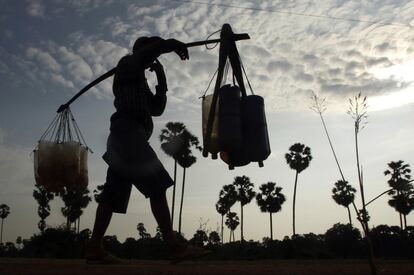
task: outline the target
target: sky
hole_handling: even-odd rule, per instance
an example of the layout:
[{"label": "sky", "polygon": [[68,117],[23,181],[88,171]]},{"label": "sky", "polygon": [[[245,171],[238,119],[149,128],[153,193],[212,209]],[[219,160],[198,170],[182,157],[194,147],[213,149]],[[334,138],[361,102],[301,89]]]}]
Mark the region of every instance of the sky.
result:
[{"label": "sky", "polygon": [[[292,235],[292,203],[295,172],[287,166],[284,155],[292,144],[299,142],[311,147],[313,159],[308,168],[299,175],[296,208],[296,233],[325,233],[334,223],[347,223],[347,209],[336,204],[331,197],[332,186],[340,177],[318,115],[310,110],[312,91],[326,99],[325,121],[347,180],[357,189],[353,121],[346,113],[350,99],[360,92],[369,99],[367,125],[359,134],[361,164],[363,168],[366,196],[369,200],[387,189],[387,179],[383,173],[390,161],[402,160],[414,166],[414,133],[412,117],[414,113],[414,19],[414,3],[410,1],[385,0],[381,1],[198,1],[136,1],[86,0],[14,1],[0,0],[0,165],[0,202],[10,206],[11,212],[4,224],[4,241],[15,241],[18,236],[27,238],[38,232],[37,204],[32,196],[34,183],[32,151],[54,116],[58,107],[88,83],[115,66],[120,58],[130,52],[135,39],[143,35],[177,39],[186,42],[204,40],[228,22],[236,33],[248,33],[252,39],[236,42],[254,92],[264,97],[272,153],[260,169],[256,163],[230,170],[222,161],[202,157],[200,153],[194,153],[198,160],[187,172],[183,217],[183,232],[189,239],[200,226],[216,231],[221,219],[215,208],[221,186],[232,183],[235,176],[247,175],[257,190],[261,184],[271,181],[282,187],[287,199],[280,212],[274,215],[274,237],[278,239]],[[150,143],[172,176],[174,161],[161,151],[158,135],[168,121],[183,121],[190,131],[201,139],[201,97],[218,65],[218,47],[209,51],[204,46],[189,49],[190,59],[182,62],[173,52],[159,57],[165,69],[169,87],[167,108],[161,117],[154,118],[155,128]],[[109,131],[109,118],[113,111],[112,78],[101,83],[71,105],[71,109],[88,144],[94,152],[89,159],[89,190],[105,182],[107,166],[101,157],[104,152]],[[117,235],[119,240],[139,236],[135,226],[142,221],[149,232],[154,235],[156,226],[148,201],[135,189],[131,197],[127,214],[114,216],[107,235]],[[269,215],[261,212],[254,200],[244,208],[244,239],[260,240],[269,235]],[[399,225],[398,214],[386,203],[389,199],[385,196],[368,206],[372,225]],[[51,204],[52,210],[46,221],[49,226],[58,226],[65,222],[60,210],[63,204],[57,197]],[[81,218],[81,229],[92,228],[96,206],[93,200]],[[180,198],[182,170],[179,170],[177,191]],[[154,76],[148,71],[147,76],[153,88]],[[360,191],[356,197],[357,205],[361,206]],[[231,210],[240,213],[238,203]],[[411,214],[407,219],[411,226],[414,221]]]}]

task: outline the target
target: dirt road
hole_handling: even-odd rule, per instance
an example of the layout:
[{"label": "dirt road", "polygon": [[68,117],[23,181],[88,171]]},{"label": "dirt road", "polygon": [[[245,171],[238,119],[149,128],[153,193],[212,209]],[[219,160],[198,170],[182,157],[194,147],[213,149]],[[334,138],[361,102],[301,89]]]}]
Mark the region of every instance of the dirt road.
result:
[{"label": "dirt road", "polygon": [[[133,260],[129,261],[127,265],[87,265],[81,260],[62,260],[40,259],[6,258],[0,258],[0,275],[34,274],[45,275],[65,274],[69,275],[84,274],[90,275],[105,274],[166,274],[164,275],[183,274],[193,275],[202,274],[224,274],[229,275],[260,274],[291,275],[296,274],[305,275],[312,274],[323,275],[327,274],[340,275],[363,275],[370,273],[369,268],[365,261],[355,260],[346,260],[342,261],[334,260],[328,260],[324,261],[318,260],[305,261],[287,260],[276,260],[240,262],[236,261],[227,262],[219,261],[215,262],[205,261],[186,262],[176,265],[171,265],[164,261],[141,261]],[[395,275],[402,274],[410,275],[414,274],[414,261],[378,261],[378,275]]]}]

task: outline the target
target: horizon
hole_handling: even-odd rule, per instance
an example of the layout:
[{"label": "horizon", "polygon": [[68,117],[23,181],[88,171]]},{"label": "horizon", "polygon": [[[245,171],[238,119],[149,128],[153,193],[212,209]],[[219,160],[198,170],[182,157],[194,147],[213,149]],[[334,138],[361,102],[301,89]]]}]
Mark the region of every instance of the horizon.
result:
[{"label": "horizon", "polygon": [[[203,157],[196,152],[197,162],[187,170],[186,191],[183,212],[183,234],[190,239],[201,223],[207,222],[207,229],[215,230],[221,219],[215,208],[221,186],[233,182],[234,177],[247,175],[255,185],[255,192],[264,183],[271,181],[282,187],[286,200],[280,212],[273,215],[273,232],[275,240],[291,235],[293,183],[295,174],[287,165],[284,156],[292,144],[299,142],[311,147],[313,158],[308,168],[299,175],[296,208],[296,230],[298,234],[310,233],[321,234],[338,222],[347,223],[347,208],[337,205],[331,197],[331,190],[335,182],[341,178],[335,163],[318,114],[310,110],[312,90],[327,100],[324,118],[346,178],[357,190],[355,201],[361,207],[354,148],[353,121],[346,113],[349,99],[361,92],[368,97],[368,124],[359,135],[361,164],[363,168],[366,201],[388,189],[387,178],[384,174],[388,162],[402,160],[414,166],[414,133],[412,118],[414,111],[414,46],[413,17],[414,4],[410,1],[390,1],[386,3],[370,3],[326,1],[322,4],[300,1],[290,3],[222,1],[227,5],[236,5],[243,8],[199,4],[186,1],[111,1],[105,0],[62,2],[23,1],[8,3],[2,0],[4,10],[0,11],[3,39],[0,43],[0,81],[1,89],[0,112],[0,183],[2,187],[0,202],[10,206],[11,212],[5,221],[3,240],[14,242],[18,236],[28,238],[38,232],[37,202],[31,197],[34,188],[33,161],[30,155],[41,135],[52,120],[58,107],[91,81],[115,66],[120,58],[129,53],[136,38],[143,35],[154,35],[190,42],[204,40],[225,23],[230,23],[235,33],[248,33],[252,39],[237,41],[237,46],[255,93],[264,97],[272,153],[260,169],[256,162],[230,171],[222,161]],[[218,47],[212,50],[198,47],[189,49],[190,61],[181,61],[171,53],[159,58],[165,69],[169,88],[167,108],[162,116],[154,118],[154,130],[150,143],[171,176],[174,161],[162,152],[158,138],[161,130],[168,121],[181,121],[201,140],[201,97],[218,65]],[[96,186],[105,182],[106,165],[101,157],[105,150],[110,115],[114,112],[111,77],[101,83],[70,106],[88,145],[95,151],[89,158],[89,189],[92,193]],[[154,236],[156,225],[147,200],[134,188],[126,215],[115,215],[106,235],[117,235],[119,240],[139,236],[135,226],[142,221],[148,232]],[[261,213],[254,199],[244,210],[244,239],[261,240],[269,235],[268,213]],[[381,224],[399,225],[398,213],[388,205],[387,194],[368,207],[371,227]],[[60,211],[61,198],[55,198],[51,205],[51,215],[45,220],[49,227],[66,223]],[[81,229],[92,228],[96,207],[93,199],[81,218]],[[178,171],[177,203],[180,195],[182,170]],[[147,77],[153,92],[154,76],[148,73]],[[352,211],[353,225],[361,229]],[[240,210],[237,202],[232,210],[239,214]],[[407,218],[409,226],[414,221],[411,214]],[[234,234],[240,239],[240,225]],[[171,201],[171,187],[166,194]],[[286,14],[271,11],[286,11]]]}]

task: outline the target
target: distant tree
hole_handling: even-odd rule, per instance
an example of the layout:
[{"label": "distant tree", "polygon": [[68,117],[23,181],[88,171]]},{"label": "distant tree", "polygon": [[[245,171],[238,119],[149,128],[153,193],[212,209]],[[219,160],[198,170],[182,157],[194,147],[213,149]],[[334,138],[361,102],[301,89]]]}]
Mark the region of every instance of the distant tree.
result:
[{"label": "distant tree", "polygon": [[159,226],[156,227],[156,232],[155,237],[156,239],[163,240],[162,234]]},{"label": "distant tree", "polygon": [[208,241],[208,237],[206,232],[204,230],[200,229],[198,229],[195,234],[194,234],[192,239],[190,241],[191,244],[201,247],[203,247],[206,242]]},{"label": "distant tree", "polygon": [[179,154],[183,149],[184,143],[182,136],[183,133],[186,128],[182,122],[168,122],[165,126],[161,131],[159,138],[161,144],[161,148],[164,152],[166,154],[174,159],[174,176],[173,180],[174,180],[172,200],[171,216],[172,224],[174,224],[175,202],[176,186],[177,166]]},{"label": "distant tree", "polygon": [[216,245],[220,243],[220,236],[218,232],[216,231],[211,231],[208,236],[208,243],[211,245]]},{"label": "distant tree", "polygon": [[16,242],[18,249],[21,249],[21,244],[22,246],[23,241],[21,236],[19,236],[16,238]]},{"label": "distant tree", "polygon": [[290,167],[292,169],[296,171],[294,187],[293,204],[293,235],[296,235],[295,220],[295,216],[296,194],[298,178],[298,175],[309,166],[311,159],[312,161],[311,149],[303,144],[299,143],[294,143],[289,149],[290,152],[285,154],[285,158],[287,163]]},{"label": "distant tree", "polygon": [[414,206],[412,201],[413,197],[413,186],[411,183],[411,172],[410,165],[401,160],[397,161],[388,163],[389,170],[384,171],[384,175],[390,175],[390,180],[389,178],[388,183],[391,188],[388,193],[391,197],[388,203],[392,207],[396,209],[399,214],[400,220],[400,226],[403,231],[406,226],[406,216],[410,213]]},{"label": "distant tree", "polygon": [[241,241],[244,241],[243,228],[243,219],[244,217],[243,212],[243,206],[251,202],[251,200],[255,197],[255,193],[253,190],[254,185],[250,181],[250,180],[247,176],[243,176],[239,177],[240,176],[234,178],[233,184],[237,193],[236,197],[238,202],[240,202],[241,208],[241,223],[240,221],[241,229]]},{"label": "distant tree", "polygon": [[263,184],[259,187],[260,191],[256,196],[256,200],[259,207],[262,212],[268,212],[270,215],[270,237],[273,241],[273,231],[272,214],[281,211],[282,205],[286,200],[285,196],[281,192],[283,187],[279,187],[273,182],[270,182]]},{"label": "distant tree", "polygon": [[333,195],[332,196],[332,197],[336,203],[343,206],[347,208],[348,213],[349,223],[352,226],[351,214],[349,206],[354,200],[356,191],[356,189],[350,185],[347,181],[339,180],[334,184],[335,186],[332,190]]},{"label": "distant tree", "polygon": [[229,213],[231,207],[233,206],[237,199],[237,193],[235,189],[234,185],[224,185],[222,189],[219,194],[219,199],[215,206],[217,211],[221,216],[221,241],[223,244],[223,232],[224,216],[228,211]]},{"label": "distant tree", "polygon": [[70,188],[65,188],[64,193],[63,191],[60,195],[63,201],[65,206],[61,208],[62,213],[65,218],[66,216],[67,222],[67,230],[70,230],[70,225],[77,221],[77,226],[75,225],[75,229],[77,227],[77,231],[79,234],[80,226],[80,218],[83,213],[83,209],[87,207],[91,199],[88,188],[83,186],[78,186]]},{"label": "distant tree", "polygon": [[46,221],[45,223],[46,218],[50,215],[50,207],[49,202],[54,199],[54,194],[50,192],[47,191],[43,186],[36,183],[35,185],[35,189],[33,192],[33,196],[36,201],[37,201],[38,205],[38,211],[37,211],[40,218],[40,220],[38,224],[38,227],[42,233],[44,232],[46,225]]},{"label": "distant tree", "polygon": [[200,151],[203,149],[199,145],[199,141],[197,137],[191,133],[186,129],[185,129],[181,135],[183,141],[183,145],[182,149],[178,154],[177,161],[179,165],[183,168],[183,176],[182,187],[180,207],[179,214],[179,224],[178,231],[181,235],[182,213],[184,197],[185,186],[186,174],[186,170],[193,165],[196,161],[196,157],[192,155],[192,147]]},{"label": "distant tree", "polygon": [[1,204],[0,207],[0,218],[2,219],[1,228],[0,240],[0,244],[3,244],[3,229],[4,221],[10,213],[10,208],[9,206],[5,204]]},{"label": "distant tree", "polygon": [[93,190],[93,194],[95,202],[98,203],[100,202],[100,197],[104,188],[104,187],[103,183],[102,185],[97,185],[96,189]]},{"label": "distant tree", "polygon": [[349,223],[348,225],[337,223],[325,233],[325,241],[328,247],[336,254],[341,257],[348,257],[353,256],[353,252],[359,250],[359,242],[361,238],[361,234],[359,230],[352,227]]},{"label": "distant tree", "polygon": [[151,238],[151,235],[148,233],[147,232],[145,228],[143,223],[138,223],[137,228],[137,229],[140,239],[144,239]]},{"label": "distant tree", "polygon": [[232,240],[232,238],[234,242],[235,240],[234,232],[239,224],[240,224],[239,219],[239,218],[235,212],[228,212],[226,215],[226,219],[225,223],[226,225],[230,230],[230,235],[229,242],[233,241]]}]

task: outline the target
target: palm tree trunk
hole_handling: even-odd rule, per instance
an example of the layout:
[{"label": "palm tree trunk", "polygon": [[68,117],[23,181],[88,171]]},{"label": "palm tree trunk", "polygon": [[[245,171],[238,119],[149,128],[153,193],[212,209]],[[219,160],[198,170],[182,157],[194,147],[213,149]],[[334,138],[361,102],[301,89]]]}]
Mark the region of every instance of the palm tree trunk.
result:
[{"label": "palm tree trunk", "polygon": [[294,185],[294,189],[293,204],[293,235],[296,235],[295,224],[295,211],[296,195],[297,185],[298,175],[298,171],[296,171],[295,181]]},{"label": "palm tree trunk", "polygon": [[186,169],[184,166],[183,172],[183,176],[182,189],[181,200],[179,214],[179,233],[181,234],[182,215],[183,202],[185,186],[185,181]]},{"label": "palm tree trunk", "polygon": [[349,206],[347,206],[348,216],[349,219],[349,223],[351,226],[352,227],[351,212]]},{"label": "palm tree trunk", "polygon": [[231,242],[232,234],[232,230],[230,229],[229,242]]},{"label": "palm tree trunk", "polygon": [[233,229],[232,234],[233,238],[233,242],[235,242],[235,233]]},{"label": "palm tree trunk", "polygon": [[80,217],[78,217],[77,224],[77,234],[79,234],[80,230]]},{"label": "palm tree trunk", "polygon": [[224,215],[220,215],[222,216],[221,219],[221,241],[222,245],[224,240],[223,239],[223,234],[224,228],[223,227]]},{"label": "palm tree trunk", "polygon": [[243,206],[241,202],[241,224],[240,222],[241,228],[241,241],[242,243],[244,239],[243,236]]},{"label": "palm tree trunk", "polygon": [[401,230],[404,230],[403,222],[403,218],[401,213],[399,213],[400,225]]},{"label": "palm tree trunk", "polygon": [[407,230],[407,219],[405,213],[404,216],[404,230]]},{"label": "palm tree trunk", "polygon": [[[362,208],[364,213],[368,213],[366,211],[365,197],[364,194],[363,181],[360,168],[358,142],[358,130],[356,126],[356,124],[354,128],[355,138],[355,143],[356,155],[357,165],[358,177],[362,202]],[[376,264],[375,266],[373,247],[371,239],[369,235],[369,229],[368,222],[366,221],[362,221],[362,225],[366,228],[364,229],[365,237],[367,243],[369,255],[369,263],[372,275],[376,275],[377,273]]]},{"label": "palm tree trunk", "polygon": [[273,233],[272,218],[272,214],[270,211],[270,235],[272,241],[273,239]]},{"label": "palm tree trunk", "polygon": [[3,236],[3,227],[4,219],[2,219],[1,226],[0,242],[0,244],[4,243],[2,242]]},{"label": "palm tree trunk", "polygon": [[174,160],[174,180],[173,178],[174,183],[173,188],[172,201],[171,218],[171,222],[173,228],[174,226],[174,213],[175,201],[176,185],[176,180],[177,164],[177,160]]}]

